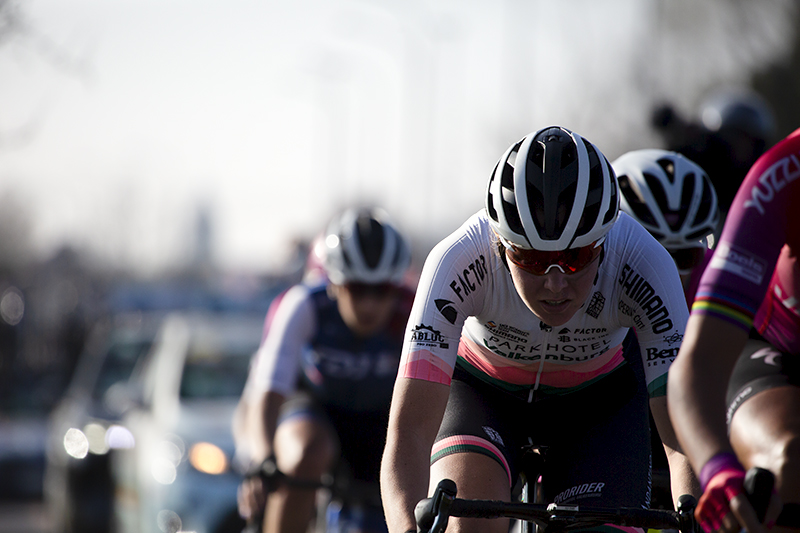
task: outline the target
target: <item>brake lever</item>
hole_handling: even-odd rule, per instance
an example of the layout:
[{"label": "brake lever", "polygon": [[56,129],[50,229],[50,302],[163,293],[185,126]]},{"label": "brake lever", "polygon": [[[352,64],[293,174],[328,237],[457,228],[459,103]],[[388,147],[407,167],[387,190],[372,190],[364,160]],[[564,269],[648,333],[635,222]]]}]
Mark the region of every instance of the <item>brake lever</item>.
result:
[{"label": "brake lever", "polygon": [[444,479],[439,482],[432,498],[427,498],[420,501],[415,508],[415,517],[417,524],[417,529],[418,533],[443,533],[446,529],[449,519],[449,510],[451,505],[457,494],[457,488],[454,482],[449,479]]},{"label": "brake lever", "polygon": [[768,470],[758,467],[753,467],[747,471],[744,481],[744,486],[747,497],[756,514],[759,522],[763,524],[774,487],[774,475]]}]

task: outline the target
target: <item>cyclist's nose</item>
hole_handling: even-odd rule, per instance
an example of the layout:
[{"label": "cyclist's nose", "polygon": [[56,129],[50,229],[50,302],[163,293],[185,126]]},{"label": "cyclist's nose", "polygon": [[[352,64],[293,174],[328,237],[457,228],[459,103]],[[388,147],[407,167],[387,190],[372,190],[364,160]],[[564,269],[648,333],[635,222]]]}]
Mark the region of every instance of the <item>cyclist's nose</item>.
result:
[{"label": "cyclist's nose", "polygon": [[560,293],[567,287],[568,283],[566,274],[558,268],[555,267],[550,269],[544,276],[544,287],[548,290],[554,293]]}]

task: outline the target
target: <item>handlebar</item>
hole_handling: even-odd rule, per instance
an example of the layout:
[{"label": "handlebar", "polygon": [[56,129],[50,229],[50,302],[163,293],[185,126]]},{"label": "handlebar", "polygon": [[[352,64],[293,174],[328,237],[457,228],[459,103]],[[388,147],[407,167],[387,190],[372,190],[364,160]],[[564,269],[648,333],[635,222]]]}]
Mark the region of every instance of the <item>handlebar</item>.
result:
[{"label": "handlebar", "polygon": [[[414,509],[418,533],[444,533],[450,516],[480,518],[509,518],[534,522],[546,531],[566,531],[605,524],[654,529],[676,529],[684,533],[698,533],[700,529],[694,517],[694,511],[697,503],[694,497],[688,494],[680,496],[677,511],[633,508],[613,508],[509,502],[490,500],[468,500],[456,498],[457,488],[453,480],[443,479],[438,485],[432,498],[422,499]],[[745,478],[745,491],[761,522],[764,518],[774,485],[774,475],[766,469],[751,468]],[[777,524],[796,527],[798,509],[796,505],[786,505]]]},{"label": "handlebar", "polygon": [[681,496],[678,511],[657,510],[634,508],[613,508],[509,502],[490,500],[466,500],[456,498],[456,486],[452,480],[446,479],[440,482],[432,498],[428,498],[419,502],[415,510],[418,533],[444,533],[450,516],[480,518],[509,518],[530,521],[549,531],[565,531],[605,524],[656,529],[677,529],[685,533],[694,533],[698,531],[694,518],[695,499],[689,495]]}]

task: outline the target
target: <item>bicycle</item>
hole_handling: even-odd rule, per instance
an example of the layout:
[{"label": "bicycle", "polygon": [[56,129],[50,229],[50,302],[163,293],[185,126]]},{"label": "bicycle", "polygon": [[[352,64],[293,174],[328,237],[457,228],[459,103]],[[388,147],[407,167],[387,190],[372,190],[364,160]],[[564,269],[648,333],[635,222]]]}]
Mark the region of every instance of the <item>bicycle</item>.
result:
[{"label": "bicycle", "polygon": [[[453,480],[445,479],[440,481],[432,497],[421,500],[415,510],[418,533],[445,533],[449,517],[492,518],[506,518],[517,519],[534,526],[540,533],[558,533],[601,526],[606,524],[649,529],[671,529],[686,533],[702,533],[693,515],[697,500],[691,495],[680,495],[677,511],[620,507],[616,508],[519,502],[508,502],[492,500],[469,500],[456,498],[457,488]],[[748,471],[745,483],[746,491],[762,521],[775,479],[769,471],[755,468]],[[786,509],[777,524],[791,527],[800,527],[800,522],[785,515]]]},{"label": "bicycle", "polygon": [[[371,483],[354,479],[348,473],[347,465],[340,465],[334,473],[317,480],[300,479],[288,475],[279,470],[273,461],[266,461],[255,471],[248,474],[260,476],[266,493],[273,491],[282,486],[303,490],[323,490],[318,502],[316,521],[313,530],[317,533],[388,533],[385,522],[377,483]],[[248,523],[242,533],[261,533],[264,517],[263,511]]]}]

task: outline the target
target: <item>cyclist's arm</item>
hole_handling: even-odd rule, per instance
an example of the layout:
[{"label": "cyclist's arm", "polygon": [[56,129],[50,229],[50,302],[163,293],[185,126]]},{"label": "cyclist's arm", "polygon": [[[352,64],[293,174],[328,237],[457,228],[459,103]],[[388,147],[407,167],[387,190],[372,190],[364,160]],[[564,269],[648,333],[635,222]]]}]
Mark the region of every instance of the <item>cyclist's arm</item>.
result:
[{"label": "cyclist's arm", "polygon": [[678,439],[697,473],[710,458],[721,452],[733,452],[727,438],[725,397],[728,382],[737,359],[747,340],[747,331],[713,316],[693,314],[688,321],[685,335],[678,356],[670,368],[667,397],[670,417]]},{"label": "cyclist's arm", "polygon": [[266,391],[257,395],[248,413],[248,427],[252,440],[254,463],[259,463],[272,454],[275,432],[276,432],[279,410],[286,398],[281,394],[273,391]]},{"label": "cyclist's arm", "polygon": [[650,399],[649,405],[668,461],[672,497],[676,510],[679,497],[684,494],[690,494],[698,499],[702,493],[699,483],[686,456],[682,451],[675,435],[674,429],[668,415],[667,402],[666,396],[661,396]]},{"label": "cyclist's arm", "polygon": [[[699,473],[709,459],[722,452],[733,453],[727,437],[725,396],[728,382],[737,358],[747,341],[747,332],[714,316],[693,314],[688,321],[686,332],[678,357],[671,367],[667,394],[669,413],[677,436],[695,471]],[[752,533],[760,533],[763,529],[746,497],[741,493],[731,500],[730,507],[738,522],[744,529]],[[736,524],[726,523],[726,528],[731,531],[739,530]]]},{"label": "cyclist's arm", "polygon": [[400,377],[396,382],[392,401],[386,446],[381,467],[381,495],[390,533],[403,533],[410,530],[417,530],[413,512],[416,504],[428,494],[430,459],[431,449],[442,419],[449,393],[449,386],[439,383]]}]

